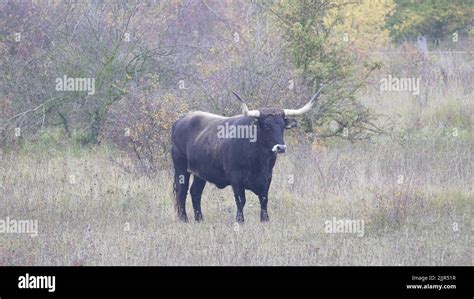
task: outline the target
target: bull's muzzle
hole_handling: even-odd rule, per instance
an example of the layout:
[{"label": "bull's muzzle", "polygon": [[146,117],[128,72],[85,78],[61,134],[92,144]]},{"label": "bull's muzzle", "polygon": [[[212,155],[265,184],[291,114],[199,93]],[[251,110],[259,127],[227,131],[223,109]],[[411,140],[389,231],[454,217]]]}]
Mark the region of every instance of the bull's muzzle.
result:
[{"label": "bull's muzzle", "polygon": [[272,152],[281,153],[285,153],[286,149],[286,145],[278,144],[277,144],[272,148]]}]

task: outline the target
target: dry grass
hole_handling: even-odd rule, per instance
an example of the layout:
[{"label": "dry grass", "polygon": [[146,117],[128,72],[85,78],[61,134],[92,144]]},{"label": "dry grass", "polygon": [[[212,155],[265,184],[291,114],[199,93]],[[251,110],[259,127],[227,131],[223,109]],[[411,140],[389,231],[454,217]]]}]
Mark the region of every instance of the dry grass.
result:
[{"label": "dry grass", "polygon": [[[269,207],[271,222],[263,225],[258,220],[258,199],[251,194],[246,207],[246,223],[238,228],[234,226],[235,207],[229,187],[223,191],[207,185],[203,198],[204,223],[181,224],[176,220],[171,198],[170,173],[164,172],[151,179],[126,173],[109,162],[105,150],[84,150],[77,153],[70,149],[56,152],[4,156],[2,185],[5,189],[0,218],[37,219],[39,223],[39,236],[35,238],[27,235],[0,234],[0,263],[4,265],[472,265],[470,230],[472,195],[472,141],[461,141],[452,143],[412,141],[403,147],[393,144],[368,142],[337,149],[331,148],[315,156],[301,148],[281,158],[276,165]],[[334,217],[341,219],[361,219],[365,221],[365,236],[359,238],[354,234],[328,234],[324,232],[324,221]],[[398,184],[398,174],[404,175],[404,183]],[[70,175],[75,175],[75,184],[70,184]],[[294,183],[290,184],[289,175],[294,175]],[[460,230],[452,229],[455,221]],[[317,170],[318,162],[323,177]],[[192,216],[189,200],[188,211]]]},{"label": "dry grass", "polygon": [[[204,222],[183,224],[177,221],[172,201],[171,165],[153,178],[126,173],[107,158],[118,153],[101,147],[83,149],[70,145],[34,146],[25,150],[4,152],[1,161],[1,178],[0,218],[38,220],[39,234],[36,238],[25,234],[0,234],[0,265],[473,265],[471,236],[474,136],[472,130],[472,94],[454,90],[448,94],[433,95],[428,102],[418,103],[408,94],[372,94],[371,107],[390,116],[395,120],[395,134],[353,144],[337,140],[318,145],[316,150],[310,146],[298,145],[288,136],[289,152],[280,157],[275,168],[269,203],[270,223],[259,223],[259,206],[257,197],[249,194],[245,210],[246,224],[239,226],[234,225],[235,207],[230,188],[219,190],[210,185],[206,186],[203,197]],[[333,218],[364,220],[365,235],[324,233],[324,222]],[[458,129],[458,137],[451,134],[454,127]],[[193,214],[188,198],[188,216]]]}]

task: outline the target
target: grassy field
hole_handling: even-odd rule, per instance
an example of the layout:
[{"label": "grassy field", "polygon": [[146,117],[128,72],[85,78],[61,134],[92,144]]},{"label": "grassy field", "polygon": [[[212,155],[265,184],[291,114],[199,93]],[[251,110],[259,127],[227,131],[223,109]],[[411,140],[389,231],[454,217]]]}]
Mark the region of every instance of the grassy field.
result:
[{"label": "grassy field", "polygon": [[[390,116],[394,122],[394,133],[354,143],[336,139],[310,145],[297,142],[292,134],[287,135],[288,153],[280,156],[274,169],[269,204],[270,223],[259,223],[259,205],[257,197],[249,192],[245,209],[246,221],[242,226],[235,223],[235,205],[230,188],[219,190],[208,183],[203,195],[204,222],[183,224],[177,221],[173,203],[171,163],[165,161],[161,171],[152,177],[126,171],[115,162],[130,163],[128,156],[106,146],[82,147],[47,132],[40,139],[1,152],[0,183],[0,218],[38,220],[38,235],[0,233],[0,265],[472,265],[472,225],[474,136],[472,130],[473,103],[468,94],[453,88],[450,93],[441,93],[422,104],[403,94],[367,94],[367,103],[375,110]],[[334,218],[364,221],[363,237],[353,233],[326,233],[325,222]],[[187,199],[188,215],[192,215],[191,202]]]},{"label": "grassy field", "polygon": [[[288,153],[279,157],[275,168],[269,203],[270,223],[259,223],[259,206],[257,197],[249,192],[245,209],[246,221],[243,225],[234,224],[235,206],[230,187],[223,190],[207,185],[203,195],[204,222],[183,224],[177,221],[172,200],[171,163],[153,178],[126,172],[111,161],[110,156],[126,164],[128,157],[102,146],[83,148],[54,140],[43,144],[26,145],[21,149],[2,152],[0,185],[0,218],[27,219],[38,220],[39,235],[35,237],[24,234],[0,234],[0,265],[473,265],[472,252],[473,155],[474,143],[472,124],[473,107],[468,95],[454,93],[435,96],[422,106],[408,96],[385,94],[381,100],[369,102],[374,109],[389,114],[394,118],[396,131],[392,136],[379,136],[373,139],[354,143],[338,140],[310,145],[297,145],[291,136],[287,137]],[[351,233],[325,233],[325,221],[334,219],[364,220],[364,236]],[[187,198],[188,215],[192,215],[191,200]]]},{"label": "grassy field", "polygon": [[[473,252],[474,154],[474,34],[473,23],[474,1],[288,1],[216,1],[136,1],[0,0],[0,266],[66,265],[70,266],[121,265],[291,265],[358,266],[387,265],[400,266],[474,265]],[[189,223],[179,223],[175,209],[170,137],[173,124],[185,112],[198,110],[230,116],[245,112],[245,106],[252,110],[264,108],[292,109],[301,126],[285,133],[286,153],[279,156],[273,172],[268,204],[269,223],[260,223],[260,204],[257,196],[247,190],[243,224],[236,223],[236,205],[231,187],[220,190],[208,183],[202,197],[203,223],[195,223],[190,195],[186,200]],[[218,132],[254,132],[238,121],[235,127],[218,128]],[[278,118],[267,132],[279,141]],[[35,231],[17,232],[28,224],[37,224]],[[186,124],[208,123],[195,117]],[[195,135],[204,141],[208,135],[204,131]],[[206,142],[207,149],[220,148],[212,142]],[[320,89],[320,97],[310,97]],[[194,134],[174,134],[185,138]],[[261,111],[262,117],[273,110]]]}]

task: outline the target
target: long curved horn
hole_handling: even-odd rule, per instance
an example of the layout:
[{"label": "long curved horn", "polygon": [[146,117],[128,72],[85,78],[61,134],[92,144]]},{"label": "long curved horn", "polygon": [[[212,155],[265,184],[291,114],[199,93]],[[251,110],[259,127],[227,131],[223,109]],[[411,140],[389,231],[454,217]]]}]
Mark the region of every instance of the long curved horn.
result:
[{"label": "long curved horn", "polygon": [[248,110],[248,108],[244,101],[241,98],[238,94],[233,91],[232,92],[237,98],[241,103],[242,111],[244,115],[245,116],[250,117],[254,117],[258,118],[260,116],[260,112],[257,110]]},{"label": "long curved horn", "polygon": [[319,89],[312,97],[310,100],[306,105],[299,109],[284,109],[285,116],[294,116],[301,115],[307,112],[311,109],[313,105],[319,97],[320,93],[324,86],[323,84]]}]

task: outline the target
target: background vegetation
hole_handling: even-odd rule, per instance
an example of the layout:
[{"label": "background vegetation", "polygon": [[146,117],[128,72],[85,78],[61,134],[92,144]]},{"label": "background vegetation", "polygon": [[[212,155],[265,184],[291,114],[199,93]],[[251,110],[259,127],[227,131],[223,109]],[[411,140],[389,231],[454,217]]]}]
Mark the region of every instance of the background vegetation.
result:
[{"label": "background vegetation", "polygon": [[[469,1],[363,1],[352,3],[341,1],[178,1],[163,2],[75,1],[9,1],[0,3],[0,144],[0,218],[37,219],[40,232],[36,239],[26,235],[0,234],[0,264],[11,265],[175,265],[472,265],[471,236],[474,137],[472,127],[473,106],[472,15],[474,5]],[[289,152],[277,160],[269,204],[270,224],[258,223],[258,199],[251,194],[246,207],[247,222],[241,226],[234,225],[234,203],[231,192],[208,185],[203,195],[204,224],[179,224],[173,208],[169,135],[171,124],[186,111],[199,110],[225,115],[239,114],[239,106],[229,93],[236,90],[246,99],[250,109],[265,107],[294,108],[303,104],[321,83],[327,85],[320,103],[302,120],[299,128],[285,134]],[[365,220],[365,236],[324,233],[324,222],[333,218]],[[96,93],[55,91],[55,79],[62,76],[96,78]],[[420,78],[420,94],[381,90],[381,79],[390,76],[397,78]],[[419,44],[418,36],[426,37],[428,51]]]}]

